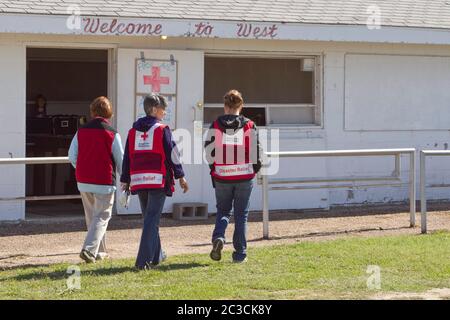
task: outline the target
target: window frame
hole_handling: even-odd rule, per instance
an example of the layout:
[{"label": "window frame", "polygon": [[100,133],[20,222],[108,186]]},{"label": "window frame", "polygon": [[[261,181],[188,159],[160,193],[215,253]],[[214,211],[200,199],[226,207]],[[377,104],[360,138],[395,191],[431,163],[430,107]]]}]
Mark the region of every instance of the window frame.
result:
[{"label": "window frame", "polygon": [[[313,76],[313,91],[314,103],[295,104],[285,103],[276,104],[272,103],[245,103],[245,108],[265,108],[266,126],[259,126],[263,128],[275,128],[291,130],[306,129],[323,129],[323,90],[323,54],[321,53],[284,54],[270,53],[260,54],[250,53],[246,54],[238,53],[230,53],[226,54],[222,53],[205,53],[205,58],[210,57],[239,58],[287,59],[303,59],[314,58],[315,62],[315,66]],[[270,124],[270,109],[275,107],[292,108],[313,108],[315,123],[313,124]],[[219,103],[205,103],[203,109],[208,108],[223,108],[223,104]],[[206,128],[212,124],[204,122],[204,127]]]}]

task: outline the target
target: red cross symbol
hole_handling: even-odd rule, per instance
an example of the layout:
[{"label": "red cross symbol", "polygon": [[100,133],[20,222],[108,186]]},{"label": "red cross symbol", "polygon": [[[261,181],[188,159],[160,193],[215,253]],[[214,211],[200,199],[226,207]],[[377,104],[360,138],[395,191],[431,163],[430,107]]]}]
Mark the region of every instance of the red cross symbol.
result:
[{"label": "red cross symbol", "polygon": [[141,135],[141,137],[144,141],[150,136],[146,133],[148,132],[143,132],[145,133]]},{"label": "red cross symbol", "polygon": [[152,75],[150,76],[144,76],[144,84],[147,85],[151,85],[152,87],[152,91],[155,92],[159,93],[161,90],[161,84],[169,84],[169,77],[161,77],[160,74],[160,67],[152,67]]}]

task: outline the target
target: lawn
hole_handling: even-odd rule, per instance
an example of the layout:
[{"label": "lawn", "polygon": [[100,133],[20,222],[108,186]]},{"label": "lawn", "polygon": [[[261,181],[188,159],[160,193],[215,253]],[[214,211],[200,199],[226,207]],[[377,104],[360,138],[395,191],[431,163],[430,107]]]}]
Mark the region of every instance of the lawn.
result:
[{"label": "lawn", "polygon": [[[67,290],[68,264],[61,264],[42,267],[27,267],[0,271],[0,299],[334,299],[361,299],[392,292],[423,292],[435,288],[450,288],[450,232],[438,232],[433,234],[362,238],[349,238],[329,241],[311,242],[254,248],[250,245],[248,262],[244,264],[231,264],[231,251],[225,251],[222,261],[218,263],[210,260],[208,255],[183,255],[171,257],[157,268],[147,271],[137,271],[133,269],[134,259],[104,261],[93,265],[79,264],[81,271],[81,289]],[[380,289],[367,287],[367,281],[371,274],[367,273],[369,264],[380,267]]]}]

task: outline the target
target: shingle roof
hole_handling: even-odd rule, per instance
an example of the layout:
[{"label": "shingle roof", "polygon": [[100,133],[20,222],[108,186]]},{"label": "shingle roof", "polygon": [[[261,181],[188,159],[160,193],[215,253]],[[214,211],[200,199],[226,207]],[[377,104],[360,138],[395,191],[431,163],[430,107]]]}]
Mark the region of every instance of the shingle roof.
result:
[{"label": "shingle roof", "polygon": [[134,17],[171,19],[175,18],[184,19],[225,20],[233,21],[284,22],[316,24],[326,24],[365,25],[370,15],[368,8],[372,5],[378,5],[381,11],[381,24],[385,26],[417,27],[450,29],[450,0],[385,0],[381,1],[361,0],[239,0],[126,0],[122,1],[112,0],[62,0],[58,1],[42,0],[0,0],[0,13],[13,13],[59,15],[67,15],[67,8],[72,5],[79,5],[82,15],[89,16]]}]

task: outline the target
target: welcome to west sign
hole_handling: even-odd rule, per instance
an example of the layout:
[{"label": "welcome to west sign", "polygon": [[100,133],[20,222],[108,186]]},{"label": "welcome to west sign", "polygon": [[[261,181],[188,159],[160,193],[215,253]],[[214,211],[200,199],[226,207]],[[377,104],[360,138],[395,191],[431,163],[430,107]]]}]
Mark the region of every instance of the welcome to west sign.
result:
[{"label": "welcome to west sign", "polygon": [[[81,26],[83,34],[122,35],[136,35],[140,36],[167,35],[174,33],[178,36],[197,37],[226,37],[225,31],[231,32],[232,24],[228,25],[226,29],[221,24],[208,21],[200,21],[192,23],[188,23],[184,26],[180,25],[175,30],[173,23],[147,23],[128,21],[121,21],[118,19],[107,19],[84,17]],[[259,24],[243,22],[235,23],[235,28],[233,36],[239,38],[259,38],[270,39],[277,38],[277,33],[279,26],[276,24]]]}]

